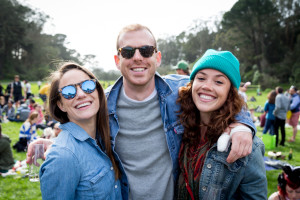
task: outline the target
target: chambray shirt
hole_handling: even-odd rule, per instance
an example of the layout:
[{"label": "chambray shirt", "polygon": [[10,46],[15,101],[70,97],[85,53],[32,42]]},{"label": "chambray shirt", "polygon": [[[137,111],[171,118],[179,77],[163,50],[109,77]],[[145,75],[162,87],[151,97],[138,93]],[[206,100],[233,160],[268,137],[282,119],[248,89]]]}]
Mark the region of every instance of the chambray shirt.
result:
[{"label": "chambray shirt", "polygon": [[120,182],[115,180],[115,176],[111,161],[107,155],[100,149],[95,140],[90,137],[81,127],[71,122],[60,125],[62,131],[57,138],[40,170],[40,184],[43,200],[52,199],[60,199],[64,200],[73,199],[82,199],[86,200],[93,199],[122,199],[121,192]]}]

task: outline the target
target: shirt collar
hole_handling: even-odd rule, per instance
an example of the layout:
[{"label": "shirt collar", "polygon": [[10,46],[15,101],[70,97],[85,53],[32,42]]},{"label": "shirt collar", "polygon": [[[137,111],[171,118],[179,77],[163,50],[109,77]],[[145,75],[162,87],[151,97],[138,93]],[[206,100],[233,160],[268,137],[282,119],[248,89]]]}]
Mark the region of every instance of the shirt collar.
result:
[{"label": "shirt collar", "polygon": [[72,122],[68,122],[63,124],[62,123],[59,127],[64,131],[67,131],[75,138],[81,141],[88,140],[86,139],[91,138],[85,130],[78,125]]}]

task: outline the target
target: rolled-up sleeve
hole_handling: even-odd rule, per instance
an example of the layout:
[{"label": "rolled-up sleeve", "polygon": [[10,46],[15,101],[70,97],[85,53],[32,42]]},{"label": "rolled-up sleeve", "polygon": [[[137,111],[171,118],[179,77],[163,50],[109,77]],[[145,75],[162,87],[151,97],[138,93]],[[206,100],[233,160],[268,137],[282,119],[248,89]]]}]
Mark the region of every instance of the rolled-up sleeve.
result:
[{"label": "rolled-up sleeve", "polygon": [[252,131],[252,135],[255,136],[257,130],[249,113],[246,109],[242,109],[240,113],[238,113],[235,117],[236,121],[243,124],[248,126]]}]

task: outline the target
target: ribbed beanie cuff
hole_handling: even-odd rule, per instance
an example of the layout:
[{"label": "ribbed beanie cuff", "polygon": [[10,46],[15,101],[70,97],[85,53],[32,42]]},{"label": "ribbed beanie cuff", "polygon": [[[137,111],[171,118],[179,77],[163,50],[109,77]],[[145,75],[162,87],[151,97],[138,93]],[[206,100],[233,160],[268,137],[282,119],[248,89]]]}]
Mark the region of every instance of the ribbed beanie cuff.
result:
[{"label": "ribbed beanie cuff", "polygon": [[238,89],[241,81],[241,79],[239,67],[239,62],[238,60],[231,52],[227,51],[218,51],[211,49],[210,49],[205,52],[205,54],[194,64],[192,72],[190,76],[190,80],[193,80],[195,76],[200,70],[209,68],[210,69],[214,69],[219,71],[225,74],[230,80],[233,85]]}]

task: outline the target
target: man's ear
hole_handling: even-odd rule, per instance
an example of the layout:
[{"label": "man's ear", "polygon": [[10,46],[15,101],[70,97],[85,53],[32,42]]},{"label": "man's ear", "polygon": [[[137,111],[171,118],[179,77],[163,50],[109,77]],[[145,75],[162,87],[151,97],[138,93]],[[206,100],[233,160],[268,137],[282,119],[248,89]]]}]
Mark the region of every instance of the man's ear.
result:
[{"label": "man's ear", "polygon": [[66,112],[65,108],[64,107],[62,102],[61,101],[57,101],[57,105],[60,109],[61,111]]},{"label": "man's ear", "polygon": [[159,50],[156,54],[156,60],[157,64],[156,68],[158,68],[161,64],[161,53]]},{"label": "man's ear", "polygon": [[120,70],[120,59],[118,55],[114,55],[114,57],[115,63],[118,69]]}]

